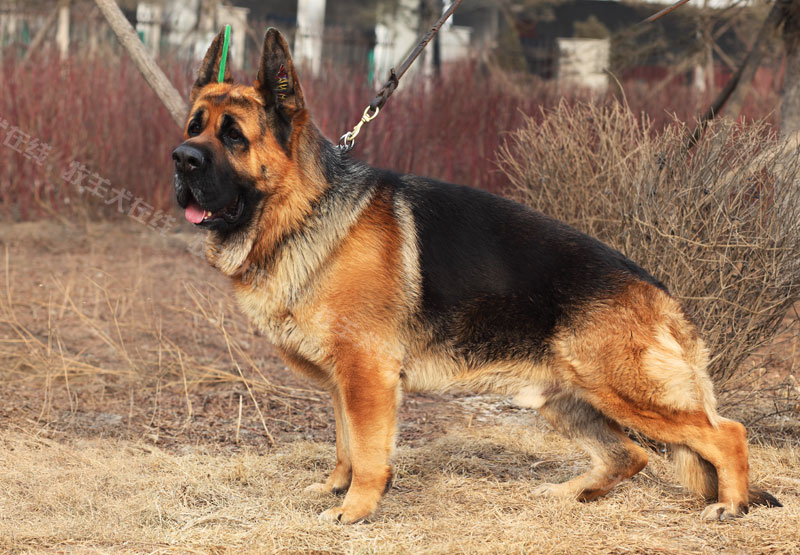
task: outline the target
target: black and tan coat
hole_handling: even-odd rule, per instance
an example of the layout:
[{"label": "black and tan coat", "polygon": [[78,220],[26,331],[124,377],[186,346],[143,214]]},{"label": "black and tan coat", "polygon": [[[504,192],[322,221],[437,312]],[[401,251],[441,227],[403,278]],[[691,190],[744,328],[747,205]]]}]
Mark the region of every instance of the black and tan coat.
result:
[{"label": "black and tan coat", "polygon": [[707,370],[708,352],[680,305],[656,279],[615,250],[567,226],[509,200],[473,189],[375,169],[348,158],[323,137],[310,119],[286,43],[279,33],[271,29],[266,36],[260,71],[253,86],[234,85],[229,74],[218,84],[221,35],[211,45],[194,87],[184,143],[175,150],[177,197],[189,220],[208,230],[207,260],[231,278],[241,309],[257,324],[293,369],[308,376],[330,392],[335,410],[337,465],[326,482],[309,486],[309,491],[347,492],[341,505],[322,513],[321,518],[350,523],[371,515],[389,484],[400,391],[459,389],[507,394],[522,405],[535,408],[562,432],[580,442],[592,457],[591,470],[565,483],[540,485],[530,493],[590,500],[644,468],[648,454],[622,431],[627,427],[674,446],[683,482],[699,493],[716,501],[703,512],[705,519],[740,516],[751,503],[778,504],[769,494],[749,489],[747,447],[743,425],[719,416]]}]

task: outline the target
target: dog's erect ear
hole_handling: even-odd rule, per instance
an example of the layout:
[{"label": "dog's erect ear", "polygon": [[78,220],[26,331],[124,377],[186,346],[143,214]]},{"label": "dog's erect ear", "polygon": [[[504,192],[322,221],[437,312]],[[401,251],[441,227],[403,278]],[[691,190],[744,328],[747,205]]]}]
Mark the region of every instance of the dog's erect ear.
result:
[{"label": "dog's erect ear", "polygon": [[263,98],[267,107],[274,107],[290,121],[296,113],[304,108],[304,99],[286,41],[276,29],[270,28],[266,33],[260,66],[256,82],[254,84],[255,89],[259,91]]},{"label": "dog's erect ear", "polygon": [[[194,103],[201,89],[208,84],[214,82],[218,82],[221,57],[222,57],[225,29],[223,29],[215,38],[211,44],[200,67],[197,78],[193,86],[190,97],[190,101]],[[233,79],[230,72],[230,58],[229,53],[226,61],[223,82],[228,83],[232,83]]]}]

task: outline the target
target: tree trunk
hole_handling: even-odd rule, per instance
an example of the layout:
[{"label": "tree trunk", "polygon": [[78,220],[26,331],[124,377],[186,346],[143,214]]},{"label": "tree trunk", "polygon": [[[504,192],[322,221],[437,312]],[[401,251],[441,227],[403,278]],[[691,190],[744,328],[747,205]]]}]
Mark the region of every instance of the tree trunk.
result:
[{"label": "tree trunk", "polygon": [[152,56],[145,48],[138,35],[123,14],[114,0],[95,0],[96,4],[125,49],[131,57],[147,82],[157,95],[167,109],[179,128],[183,128],[188,109],[180,94],[161,70]]}]

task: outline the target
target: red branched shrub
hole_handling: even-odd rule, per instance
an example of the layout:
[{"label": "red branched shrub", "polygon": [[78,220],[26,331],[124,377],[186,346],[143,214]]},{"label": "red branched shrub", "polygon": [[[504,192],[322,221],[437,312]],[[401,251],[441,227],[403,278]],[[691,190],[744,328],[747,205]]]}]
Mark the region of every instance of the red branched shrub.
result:
[{"label": "red branched shrub", "polygon": [[[182,134],[129,59],[113,48],[105,48],[102,56],[72,58],[62,62],[55,53],[44,51],[23,66],[18,55],[5,55],[0,63],[0,217],[21,220],[44,216],[85,214],[111,216],[132,211],[137,201],[152,213],[172,210],[172,164],[169,156]],[[571,102],[587,95],[541,79],[519,83],[502,74],[465,63],[446,68],[439,80],[409,74],[376,120],[363,129],[352,155],[377,166],[424,175],[501,192],[508,188],[508,176],[496,170],[496,153],[506,134],[519,128],[528,116],[539,118],[541,108],[555,107],[565,96]],[[332,66],[315,77],[300,71],[306,98],[319,127],[334,141],[356,123],[375,93],[362,71]],[[707,102],[689,88],[674,81],[654,93],[653,87],[631,82],[623,86],[632,111],[649,113],[656,130],[675,118],[691,121]],[[158,62],[178,89],[188,97],[196,63],[165,56]],[[752,102],[744,107],[748,116],[764,115],[766,108]],[[618,91],[613,83],[610,92],[594,101],[607,104]],[[103,195],[79,189],[78,185],[101,188]],[[238,73],[247,82],[254,76]]]}]

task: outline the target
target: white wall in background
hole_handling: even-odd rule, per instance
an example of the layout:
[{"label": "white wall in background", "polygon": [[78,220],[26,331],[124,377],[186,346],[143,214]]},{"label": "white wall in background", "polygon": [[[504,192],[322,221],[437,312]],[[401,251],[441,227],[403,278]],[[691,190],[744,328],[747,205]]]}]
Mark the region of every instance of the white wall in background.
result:
[{"label": "white wall in background", "polygon": [[610,41],[606,39],[558,38],[557,42],[559,50],[559,60],[558,77],[559,83],[567,86],[574,85],[588,88],[598,92],[604,92],[608,85],[608,75],[604,70],[609,67],[610,57]]}]

